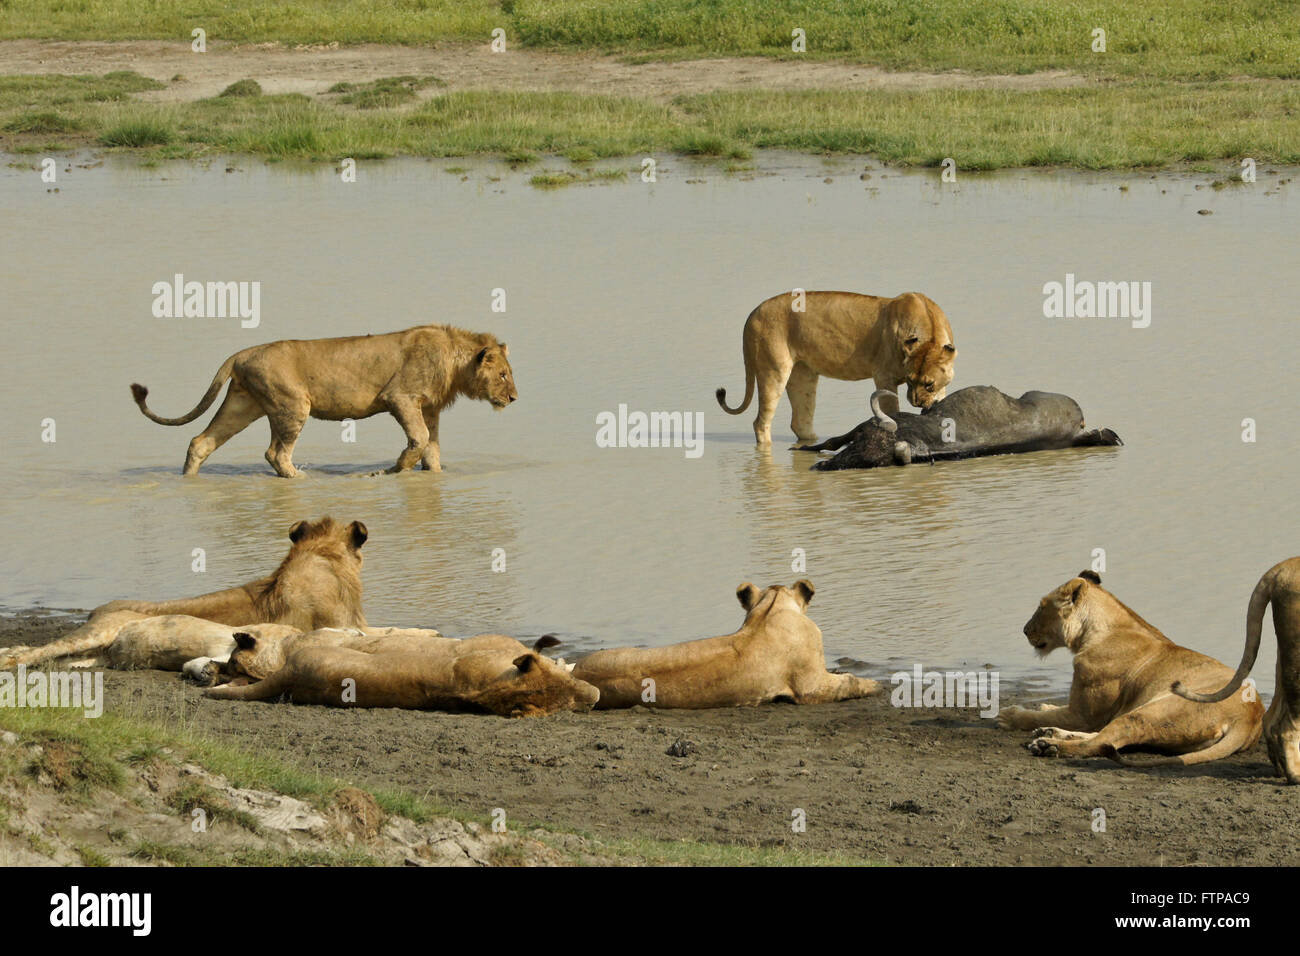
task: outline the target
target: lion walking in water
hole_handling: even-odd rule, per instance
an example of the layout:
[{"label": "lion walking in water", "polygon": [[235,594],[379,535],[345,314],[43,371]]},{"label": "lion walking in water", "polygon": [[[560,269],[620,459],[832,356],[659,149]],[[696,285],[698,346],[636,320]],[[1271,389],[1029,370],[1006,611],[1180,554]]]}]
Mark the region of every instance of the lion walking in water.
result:
[{"label": "lion walking in water", "polygon": [[488,401],[498,411],[518,399],[506,345],[487,333],[474,333],[449,326],[429,325],[386,334],[309,340],[282,340],[246,349],[231,356],[222,364],[196,408],[177,418],[162,418],[147,407],[148,388],[138,384],[130,386],[135,402],[146,417],[159,424],[177,426],[191,422],[210,407],[228,379],[231,383],[225,399],[207,428],[191,441],[182,473],[196,475],[204,461],[222,445],[262,416],[269,418],[272,440],[265,457],[281,478],[301,475],[291,460],[294,446],[308,418],[336,421],[367,418],[385,411],[391,413],[407,435],[407,445],[389,472],[408,471],[418,463],[431,472],[440,472],[439,420],[441,413],[459,397]]}]

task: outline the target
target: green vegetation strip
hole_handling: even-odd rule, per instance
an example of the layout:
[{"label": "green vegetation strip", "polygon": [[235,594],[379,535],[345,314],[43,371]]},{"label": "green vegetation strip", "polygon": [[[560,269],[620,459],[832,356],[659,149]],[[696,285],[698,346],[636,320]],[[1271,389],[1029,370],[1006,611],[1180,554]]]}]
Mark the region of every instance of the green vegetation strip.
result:
[{"label": "green vegetation strip", "polygon": [[[49,758],[50,748],[32,761],[11,748],[0,749],[0,779],[29,787],[38,771],[55,769],[59,787],[70,800],[93,801],[96,791],[120,789],[126,778],[124,767],[162,758],[168,752],[226,777],[232,786],[270,790],[325,808],[347,782],[296,768],[259,746],[254,733],[238,748],[207,738],[194,720],[179,719],[161,722],[132,713],[107,713],[96,719],[86,719],[77,711],[49,709],[0,709],[0,729],[15,732],[23,744],[59,742],[74,745],[75,765],[49,768],[40,764]],[[761,848],[688,841],[671,841],[631,838],[593,841],[588,852],[629,864],[748,866],[784,865],[866,865],[862,859],[838,854],[815,853],[777,847]],[[141,860],[186,865],[364,865],[373,862],[362,849],[313,853],[260,850],[208,853],[186,848],[139,842],[132,851]],[[423,822],[443,817],[490,826],[488,815],[457,812],[402,788],[369,790],[384,813]],[[172,808],[178,811],[202,806],[217,815],[223,811],[201,787],[172,794]],[[511,829],[565,832],[542,823],[517,821]],[[257,823],[242,814],[235,822],[256,833]],[[7,826],[6,808],[0,803],[0,827]]]},{"label": "green vegetation strip", "polygon": [[[452,92],[413,102],[417,90],[437,84],[433,78],[402,77],[345,87],[313,99],[300,94],[219,96],[193,102],[152,104],[130,97],[165,85],[129,72],[101,76],[0,76],[0,150],[33,153],[88,145],[150,150],[158,160],[228,153],[317,160],[372,159],[401,155],[437,157],[488,154],[526,163],[541,154],[567,155],[574,163],[663,152],[741,160],[757,149],[867,154],[898,165],[934,165],[951,156],[963,170],[1064,164],[1089,169],[1147,167],[1250,156],[1261,162],[1300,163],[1300,85],[1249,81],[1200,83],[1143,82],[1036,91],[987,90],[730,92],[683,96],[667,104],[638,99],[559,92]],[[537,185],[563,185],[562,180],[544,174]]]},{"label": "green vegetation strip", "polygon": [[[1239,76],[1300,78],[1300,6],[1293,0],[1162,0],[1158,5],[1117,0],[843,0],[446,0],[201,0],[179,4],[163,0],[5,0],[0,6],[0,37],[87,40],[169,39],[188,42],[193,28],[205,29],[209,42],[359,43],[428,44],[447,41],[487,43],[493,29],[505,29],[508,43],[537,47],[663,56],[767,55],[846,59],[890,68],[1015,73],[1061,68],[1099,75],[1210,79]],[[807,53],[791,52],[793,30],[805,31]],[[1093,52],[1094,29],[1106,30],[1106,53]]]}]

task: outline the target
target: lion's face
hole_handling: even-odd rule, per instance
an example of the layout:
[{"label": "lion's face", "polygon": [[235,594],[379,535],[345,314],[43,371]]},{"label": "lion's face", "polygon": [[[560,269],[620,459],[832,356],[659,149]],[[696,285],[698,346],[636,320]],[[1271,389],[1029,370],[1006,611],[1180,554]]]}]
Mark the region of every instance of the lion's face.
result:
[{"label": "lion's face", "polygon": [[595,686],[574,677],[571,673],[575,665],[550,659],[531,650],[512,661],[512,667],[486,688],[471,697],[474,702],[493,713],[513,717],[531,717],[566,711],[584,712],[593,709],[601,694]]},{"label": "lion's face", "polygon": [[495,345],[485,347],[478,352],[475,358],[475,398],[488,401],[497,411],[503,409],[509,404],[517,400],[518,395],[513,376],[513,371],[508,359],[508,348],[503,342]]},{"label": "lion's face", "polygon": [[1087,571],[1065,583],[1042,598],[1037,609],[1023,628],[1025,636],[1041,657],[1058,648],[1073,646],[1083,628],[1083,614],[1081,606],[1088,589],[1094,584],[1100,584],[1100,578],[1093,572]]},{"label": "lion's face", "polygon": [[914,332],[907,334],[902,344],[904,356],[904,370],[907,387],[907,399],[914,407],[925,409],[945,397],[947,387],[954,378],[953,364],[957,353],[953,343],[941,344],[934,341],[922,342],[918,334]]}]

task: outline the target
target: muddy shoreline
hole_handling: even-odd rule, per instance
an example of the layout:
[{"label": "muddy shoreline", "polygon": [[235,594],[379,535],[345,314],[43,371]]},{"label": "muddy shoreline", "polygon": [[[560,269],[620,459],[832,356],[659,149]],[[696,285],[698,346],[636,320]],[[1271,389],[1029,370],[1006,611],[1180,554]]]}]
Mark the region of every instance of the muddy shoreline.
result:
[{"label": "muddy shoreline", "polygon": [[[1276,836],[1293,821],[1300,792],[1274,777],[1262,745],[1226,760],[1193,768],[1128,769],[1104,761],[1038,760],[1025,752],[1023,733],[1001,731],[971,710],[894,708],[886,696],[837,704],[687,712],[642,709],[526,720],[390,710],[345,711],[313,706],[209,701],[170,672],[107,672],[105,710],[155,722],[192,726],[227,744],[261,749],[299,767],[367,786],[402,787],[460,811],[485,815],[500,806],[513,821],[579,831],[601,839],[657,838],[820,850],[902,865],[1300,865],[1300,847]],[[67,614],[37,610],[0,619],[0,645],[51,641],[77,620]],[[1002,705],[1036,696],[1019,685],[1002,682]],[[792,832],[794,811],[806,812],[807,832]],[[1093,832],[1095,809],[1105,810],[1106,832]]]}]

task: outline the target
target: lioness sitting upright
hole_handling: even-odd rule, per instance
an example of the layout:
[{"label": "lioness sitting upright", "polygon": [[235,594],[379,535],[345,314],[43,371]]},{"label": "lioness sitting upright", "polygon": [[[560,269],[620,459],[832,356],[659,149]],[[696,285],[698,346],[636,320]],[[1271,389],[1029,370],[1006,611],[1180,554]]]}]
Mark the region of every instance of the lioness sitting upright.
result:
[{"label": "lioness sitting upright", "polygon": [[[267,624],[284,625],[303,632],[325,627],[364,627],[366,623],[362,610],[361,549],[369,533],[359,520],[343,526],[326,516],[318,521],[299,521],[290,528],[291,549],[277,569],[269,575],[235,587],[190,598],[159,602],[120,600],[101,605],[92,612],[88,621],[65,637],[40,647],[0,649],[0,669],[61,658],[107,653],[125,626],[148,617],[188,615],[187,621],[175,620],[177,626],[192,628],[190,635],[162,634],[168,644],[178,648],[191,647],[208,654],[200,645],[211,636],[205,622],[238,627]],[[126,652],[139,667],[143,649]]]},{"label": "lioness sitting upright", "polygon": [[407,446],[389,472],[402,472],[420,462],[425,469],[440,472],[439,415],[460,396],[487,401],[499,411],[518,398],[506,345],[488,333],[474,333],[449,326],[429,325],[386,334],[307,340],[283,340],[252,347],[228,357],[195,409],[176,419],[157,416],[146,405],[148,390],[138,383],[131,386],[134,399],[145,416],[160,425],[179,426],[194,420],[211,406],[227,379],[232,380],[226,398],[207,428],[191,441],[182,473],[192,476],[216,449],[262,416],[268,416],[272,439],[265,458],[282,478],[301,474],[292,462],[292,450],[308,417],[327,420],[362,419],[387,411],[395,417],[407,436]]},{"label": "lioness sitting upright", "polygon": [[1100,576],[1089,570],[1081,573],[1044,597],[1023,631],[1040,656],[1062,646],[1074,653],[1074,673],[1068,705],[1034,708],[1004,707],[997,718],[1003,727],[1035,731],[1027,747],[1035,756],[1108,757],[1125,764],[1121,750],[1135,748],[1178,756],[1150,763],[1198,764],[1225,757],[1251,746],[1259,739],[1262,705],[1239,695],[1212,706],[1193,704],[1171,693],[1174,680],[1198,691],[1216,689],[1231,675],[1228,667],[1215,659],[1175,644],[1100,586]]},{"label": "lioness sitting upright", "polygon": [[[944,397],[947,385],[952,381],[956,351],[949,322],[941,309],[922,293],[907,293],[891,298],[835,291],[802,292],[804,309],[799,312],[793,292],[768,298],[752,311],[745,322],[742,342],[746,384],[744,401],[734,409],[727,406],[724,387],[716,391],[717,400],[726,413],[740,415],[749,405],[757,388],[760,405],[753,429],[759,445],[771,444],[770,428],[783,388],[788,394],[792,408],[791,428],[801,442],[814,440],[813,420],[819,376],[852,381],[873,378],[875,387],[893,393],[906,382],[910,404],[923,409]],[[895,393],[884,404],[887,412],[899,411]]]},{"label": "lioness sitting upright", "polygon": [[736,594],[747,615],[741,628],[732,634],[655,648],[621,648],[597,651],[578,661],[572,676],[597,687],[601,693],[596,709],[622,708],[643,704],[650,707],[699,709],[755,705],[782,699],[798,704],[833,702],[869,696],[880,689],[878,682],[848,674],[831,673],[826,670],[821,631],[804,613],[815,591],[811,582],[802,579],[790,587],[772,586],[761,591],[751,583],[741,584]]},{"label": "lioness sitting upright", "polygon": [[1274,627],[1278,642],[1275,689],[1273,699],[1263,721],[1263,732],[1270,759],[1277,773],[1285,776],[1290,784],[1300,784],[1300,557],[1294,557],[1276,565],[1263,575],[1253,592],[1248,606],[1246,646],[1238,670],[1222,688],[1209,694],[1192,691],[1177,682],[1173,687],[1174,692],[1192,701],[1215,703],[1234,695],[1254,665],[1261,641],[1263,613],[1271,602]]}]

